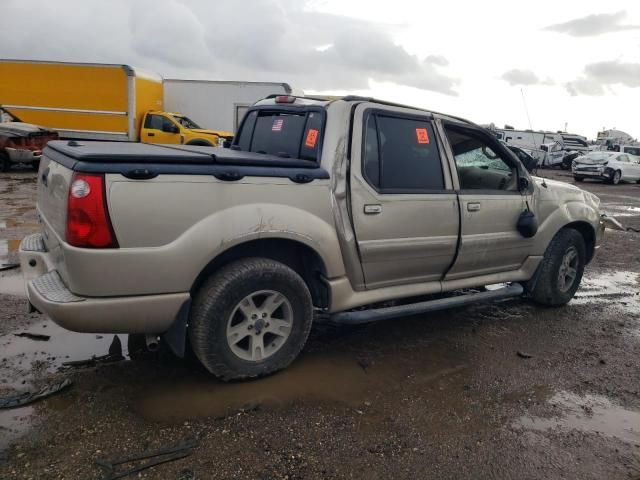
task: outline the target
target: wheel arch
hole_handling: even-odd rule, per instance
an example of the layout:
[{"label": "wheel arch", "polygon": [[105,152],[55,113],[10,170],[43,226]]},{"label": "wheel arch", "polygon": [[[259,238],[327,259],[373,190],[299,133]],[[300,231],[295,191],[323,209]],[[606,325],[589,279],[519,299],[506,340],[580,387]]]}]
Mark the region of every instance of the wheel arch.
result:
[{"label": "wheel arch", "polygon": [[198,138],[197,138],[187,142],[185,145],[196,146],[215,146],[209,140]]},{"label": "wheel arch", "polygon": [[229,263],[243,258],[256,257],[268,258],[282,263],[288,266],[298,273],[307,285],[311,293],[314,307],[327,308],[330,304],[330,292],[328,283],[324,280],[327,276],[327,269],[324,261],[319,253],[307,244],[297,240],[273,237],[249,240],[235,245],[220,253],[203,268],[197,276],[191,288],[191,295],[195,293],[211,274]]},{"label": "wheel arch", "polygon": [[576,221],[568,224],[563,227],[563,229],[570,228],[578,231],[582,236],[585,242],[586,252],[586,257],[585,261],[587,265],[593,258],[595,254],[596,234],[595,230],[591,224],[587,222],[583,221]]}]

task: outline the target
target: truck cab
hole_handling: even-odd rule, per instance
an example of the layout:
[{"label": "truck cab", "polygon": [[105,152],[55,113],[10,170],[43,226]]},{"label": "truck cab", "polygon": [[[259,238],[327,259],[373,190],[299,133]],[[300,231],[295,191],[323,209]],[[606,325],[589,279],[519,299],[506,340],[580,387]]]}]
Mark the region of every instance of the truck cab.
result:
[{"label": "truck cab", "polygon": [[176,113],[160,111],[150,111],[145,114],[140,133],[140,140],[142,143],[165,144],[178,144],[202,146],[216,146],[221,145],[224,140],[232,140],[233,132],[203,129],[189,118],[180,113]]}]

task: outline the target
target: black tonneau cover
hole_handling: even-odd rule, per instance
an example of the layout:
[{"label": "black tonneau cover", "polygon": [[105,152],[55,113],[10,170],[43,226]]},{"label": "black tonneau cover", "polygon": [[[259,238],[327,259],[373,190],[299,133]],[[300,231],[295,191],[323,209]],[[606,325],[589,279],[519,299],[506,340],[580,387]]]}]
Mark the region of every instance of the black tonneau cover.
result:
[{"label": "black tonneau cover", "polygon": [[139,179],[152,178],[162,174],[193,174],[204,175],[209,174],[225,180],[238,180],[246,176],[277,177],[286,177],[296,182],[303,183],[318,179],[329,178],[329,174],[314,161],[297,159],[217,147],[178,145],[161,145],[119,142],[67,141],[53,141],[48,143],[43,155],[76,171],[91,173],[120,173],[126,177]]}]

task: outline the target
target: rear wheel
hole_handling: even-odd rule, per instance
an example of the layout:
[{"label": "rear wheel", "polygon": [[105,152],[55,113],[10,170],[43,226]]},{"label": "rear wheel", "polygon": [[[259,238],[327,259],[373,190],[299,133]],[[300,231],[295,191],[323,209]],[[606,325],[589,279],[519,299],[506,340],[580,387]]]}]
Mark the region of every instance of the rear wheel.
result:
[{"label": "rear wheel", "polygon": [[248,258],[228,265],[213,275],[203,286],[196,295],[190,318],[189,335],[192,348],[196,356],[211,373],[224,380],[229,380],[264,376],[285,368],[298,356],[306,341],[311,327],[313,316],[312,302],[308,287],[299,275],[286,265],[266,258]]},{"label": "rear wheel", "polygon": [[534,300],[541,304],[549,306],[560,306],[566,304],[572,299],[580,284],[584,269],[586,257],[586,249],[584,239],[578,231],[570,228],[566,228],[557,233],[549,245],[540,266],[539,275],[535,287],[531,293]]}]

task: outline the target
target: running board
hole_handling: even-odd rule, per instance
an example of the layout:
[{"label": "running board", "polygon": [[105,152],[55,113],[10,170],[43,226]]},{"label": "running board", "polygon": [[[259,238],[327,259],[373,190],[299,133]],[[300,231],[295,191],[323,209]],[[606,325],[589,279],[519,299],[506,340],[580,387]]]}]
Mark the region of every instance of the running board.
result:
[{"label": "running board", "polygon": [[521,296],[525,290],[520,283],[514,283],[505,287],[499,289],[466,294],[462,295],[404,305],[372,309],[342,312],[330,316],[330,321],[341,324],[347,324],[352,325],[368,323],[372,322],[442,310],[474,304],[494,301],[507,298]]}]

